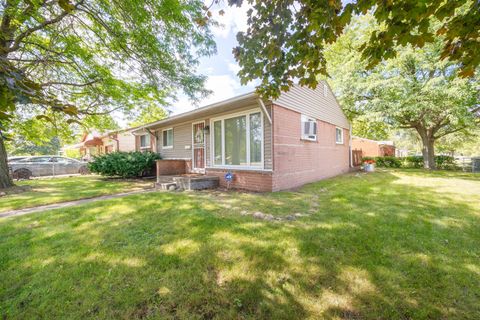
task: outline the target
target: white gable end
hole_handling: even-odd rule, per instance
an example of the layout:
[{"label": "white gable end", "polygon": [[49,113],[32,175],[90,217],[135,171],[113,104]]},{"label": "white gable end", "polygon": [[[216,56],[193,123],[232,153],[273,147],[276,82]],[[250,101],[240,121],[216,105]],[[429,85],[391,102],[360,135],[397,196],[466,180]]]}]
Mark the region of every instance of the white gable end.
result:
[{"label": "white gable end", "polygon": [[348,120],[344,114],[333,93],[328,85],[324,86],[324,82],[321,82],[314,90],[307,87],[302,87],[298,85],[293,86],[288,92],[282,93],[278,99],[273,101],[273,103],[317,119],[348,129],[350,125]]}]

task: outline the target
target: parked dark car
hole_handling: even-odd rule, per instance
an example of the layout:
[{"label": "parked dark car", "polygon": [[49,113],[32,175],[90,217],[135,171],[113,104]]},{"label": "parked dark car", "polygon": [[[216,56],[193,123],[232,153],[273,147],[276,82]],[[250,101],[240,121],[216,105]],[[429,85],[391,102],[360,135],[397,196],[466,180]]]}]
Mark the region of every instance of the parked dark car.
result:
[{"label": "parked dark car", "polygon": [[15,160],[9,163],[10,172],[12,172],[13,179],[29,179],[30,177],[47,176],[70,174],[87,174],[88,170],[87,163],[75,159],[58,156],[35,156],[33,157],[27,157],[19,160]]}]

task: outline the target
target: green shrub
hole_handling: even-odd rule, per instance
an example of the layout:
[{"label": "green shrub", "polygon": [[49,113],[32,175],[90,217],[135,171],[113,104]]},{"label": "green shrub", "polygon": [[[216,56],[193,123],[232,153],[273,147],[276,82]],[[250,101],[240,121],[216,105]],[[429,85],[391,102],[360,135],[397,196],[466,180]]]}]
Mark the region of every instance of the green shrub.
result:
[{"label": "green shrub", "polygon": [[392,168],[400,168],[402,165],[402,163],[400,159],[392,156],[386,156],[384,157],[377,157],[375,158],[377,166],[379,167]]},{"label": "green shrub", "polygon": [[402,167],[407,168],[422,168],[424,164],[423,161],[423,157],[421,156],[406,156],[408,157],[404,157],[402,162]]},{"label": "green shrub", "polygon": [[115,152],[94,157],[94,160],[88,165],[91,172],[100,174],[106,176],[118,176],[123,178],[144,176],[152,172],[155,164],[155,160],[160,159],[160,157],[157,153],[149,152]]},{"label": "green shrub", "polygon": [[435,162],[438,169],[442,169],[451,170],[456,169],[455,161],[454,157],[450,156],[442,155],[437,155],[439,156],[435,156]]}]

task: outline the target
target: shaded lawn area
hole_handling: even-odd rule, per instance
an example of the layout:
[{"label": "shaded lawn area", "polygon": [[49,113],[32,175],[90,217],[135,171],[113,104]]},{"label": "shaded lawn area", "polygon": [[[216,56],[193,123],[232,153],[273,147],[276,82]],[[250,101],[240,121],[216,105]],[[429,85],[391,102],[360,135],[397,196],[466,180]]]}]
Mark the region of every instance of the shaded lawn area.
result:
[{"label": "shaded lawn area", "polygon": [[0,197],[0,212],[20,209],[61,202],[93,197],[136,190],[153,186],[153,181],[135,180],[109,179],[98,176],[89,176],[78,176],[55,178],[47,178],[27,180],[15,182],[16,186],[26,186],[32,188],[29,191],[16,194],[10,194]]},{"label": "shaded lawn area", "polygon": [[[474,319],[480,316],[480,178],[471,174],[393,170],[370,174],[351,174],[309,185],[295,192],[263,194],[209,192],[189,193],[150,193],[49,212],[0,220],[0,315],[7,319],[43,318],[208,319]],[[278,216],[299,213],[309,214],[294,221],[264,221],[240,213],[260,211]]]}]

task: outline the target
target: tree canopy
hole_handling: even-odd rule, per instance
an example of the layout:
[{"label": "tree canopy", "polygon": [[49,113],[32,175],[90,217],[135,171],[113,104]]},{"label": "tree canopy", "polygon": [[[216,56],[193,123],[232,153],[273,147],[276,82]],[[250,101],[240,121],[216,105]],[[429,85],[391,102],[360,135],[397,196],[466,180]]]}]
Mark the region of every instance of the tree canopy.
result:
[{"label": "tree canopy", "polygon": [[418,48],[408,45],[395,48],[397,53],[396,57],[380,63],[370,70],[366,70],[367,61],[363,61],[356,52],[370,29],[376,28],[376,21],[368,15],[354,20],[346,29],[345,34],[329,47],[326,53],[328,70],[331,75],[331,83],[342,102],[342,105],[352,117],[373,115],[375,119],[379,114],[381,119],[373,122],[382,122],[395,128],[406,128],[415,130],[422,142],[426,168],[434,168],[434,143],[439,139],[453,133],[461,133],[478,127],[480,118],[479,77],[463,78],[458,76],[462,71],[460,64],[447,60],[438,61],[442,54],[443,40],[437,35],[433,42]]},{"label": "tree canopy", "polygon": [[[326,60],[324,53],[326,46],[336,41],[341,35],[353,16],[366,14],[370,12],[379,23],[379,28],[372,29],[357,50],[366,62],[366,68],[371,69],[383,60],[395,57],[400,46],[407,46],[421,48],[441,36],[441,44],[438,60],[448,60],[459,65],[458,75],[472,77],[480,60],[480,2],[471,0],[426,0],[422,1],[414,0],[383,1],[377,0],[357,0],[344,5],[341,0],[280,0],[274,1],[248,0],[252,7],[248,12],[248,31],[238,33],[237,38],[240,45],[232,50],[240,65],[239,76],[243,83],[256,79],[260,80],[259,92],[266,96],[277,97],[281,91],[286,91],[297,78],[301,84],[315,87],[318,83],[318,74],[327,75]],[[230,5],[242,5],[245,0],[229,0]]]},{"label": "tree canopy", "polygon": [[127,110],[154,103],[160,104],[168,97],[172,98],[182,91],[190,98],[196,99],[208,93],[203,86],[205,78],[195,72],[199,57],[211,54],[216,50],[210,29],[213,23],[202,0],[177,1],[97,0],[88,1],[80,0],[0,0],[0,131],[4,133],[0,137],[0,187],[5,186],[6,166],[3,141],[5,132],[16,122],[11,119],[34,117],[52,122],[71,124],[83,122],[87,118],[109,113],[115,110]]}]

